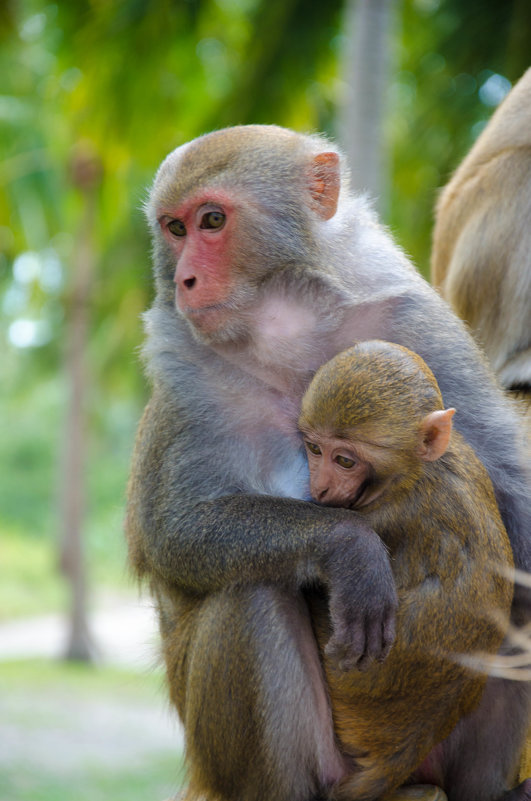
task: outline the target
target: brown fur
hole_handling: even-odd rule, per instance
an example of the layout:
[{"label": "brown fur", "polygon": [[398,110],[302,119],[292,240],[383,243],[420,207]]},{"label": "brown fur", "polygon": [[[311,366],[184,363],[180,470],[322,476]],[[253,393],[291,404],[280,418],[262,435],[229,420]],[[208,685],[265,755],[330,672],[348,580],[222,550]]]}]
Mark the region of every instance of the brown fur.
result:
[{"label": "brown fur", "polygon": [[[301,424],[315,433],[340,434],[341,440],[356,449],[358,442],[384,443],[382,461],[390,457],[391,484],[378,499],[357,508],[389,548],[399,597],[396,643],[383,664],[374,663],[365,671],[339,671],[324,649],[331,635],[322,601],[313,610],[318,640],[323,654],[336,731],[343,751],[352,756],[353,771],[334,793],[341,799],[372,799],[406,780],[418,764],[480,700],[486,677],[459,664],[459,655],[495,653],[501,644],[510,611],[512,589],[496,569],[513,566],[511,551],[486,471],[462,437],[454,430],[446,453],[439,460],[426,462],[416,456],[417,441],[423,417],[443,406],[434,376],[417,355],[389,343],[367,342],[349,349],[320,369],[303,398]],[[372,481],[380,480],[379,465],[374,464]]]},{"label": "brown fur", "polygon": [[484,349],[503,386],[531,390],[531,68],[524,75],[500,106],[441,194],[437,205],[432,258],[432,280],[462,319],[470,325],[473,334]]}]

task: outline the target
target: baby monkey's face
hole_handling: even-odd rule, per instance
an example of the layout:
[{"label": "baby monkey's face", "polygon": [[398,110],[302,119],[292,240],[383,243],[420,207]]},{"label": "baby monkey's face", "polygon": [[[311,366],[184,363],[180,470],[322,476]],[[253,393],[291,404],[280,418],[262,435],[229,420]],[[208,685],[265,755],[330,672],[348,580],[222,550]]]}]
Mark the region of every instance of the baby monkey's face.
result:
[{"label": "baby monkey's face", "polygon": [[373,470],[365,449],[354,441],[314,431],[302,431],[307,454],[310,474],[310,489],[313,499],[324,505],[353,508],[365,505],[374,499]]}]

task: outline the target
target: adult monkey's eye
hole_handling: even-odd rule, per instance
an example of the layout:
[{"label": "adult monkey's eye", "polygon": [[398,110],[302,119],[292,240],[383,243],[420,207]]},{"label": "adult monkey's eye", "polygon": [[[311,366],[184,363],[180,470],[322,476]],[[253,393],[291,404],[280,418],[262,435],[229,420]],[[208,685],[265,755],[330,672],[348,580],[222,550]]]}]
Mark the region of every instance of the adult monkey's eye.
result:
[{"label": "adult monkey's eye", "polygon": [[336,458],[336,463],[340,465],[342,467],[346,469],[350,469],[354,466],[355,462],[354,460],[344,456],[340,455],[339,454]]},{"label": "adult monkey's eye", "polygon": [[186,227],[184,223],[179,219],[174,219],[169,222],[167,226],[168,230],[175,236],[182,237],[186,235]]},{"label": "adult monkey's eye", "polygon": [[218,229],[222,228],[225,223],[226,218],[224,213],[217,211],[211,211],[204,214],[201,219],[200,226],[201,229]]},{"label": "adult monkey's eye", "polygon": [[306,440],[305,444],[307,448],[312,454],[317,455],[321,455],[321,451],[318,445],[314,443],[307,441]]}]

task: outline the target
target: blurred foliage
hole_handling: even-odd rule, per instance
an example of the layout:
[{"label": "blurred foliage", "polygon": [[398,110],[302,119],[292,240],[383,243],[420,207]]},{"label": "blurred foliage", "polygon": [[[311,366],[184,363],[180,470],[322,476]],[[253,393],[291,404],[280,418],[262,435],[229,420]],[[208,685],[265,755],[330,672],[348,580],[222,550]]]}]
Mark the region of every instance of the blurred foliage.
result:
[{"label": "blurred foliage", "polygon": [[21,536],[20,530],[13,531],[2,525],[0,533],[0,624],[14,617],[23,616],[31,617],[38,612],[59,611],[66,606],[65,587],[58,582],[56,574],[57,556],[56,550],[48,538],[35,539],[29,536]]},{"label": "blurred foliage", "polygon": [[[343,2],[308,3],[304,0],[80,0],[74,4],[61,0],[5,0],[0,9],[0,140],[3,158],[0,168],[0,332],[2,355],[0,362],[0,513],[3,526],[26,537],[54,539],[57,526],[56,499],[62,425],[68,389],[64,374],[65,318],[69,311],[73,260],[83,218],[82,198],[72,181],[70,169],[75,150],[89,148],[101,162],[103,173],[98,199],[99,214],[91,243],[97,255],[97,272],[92,285],[90,336],[87,353],[91,389],[86,400],[90,452],[87,467],[89,489],[88,538],[93,559],[123,560],[120,516],[134,427],[147,393],[136,354],[142,335],[139,317],[150,301],[149,241],[141,207],[157,164],[170,149],[211,128],[238,123],[272,122],[304,130],[322,130],[334,136],[336,112],[344,89],[341,72]],[[437,188],[443,185],[504,94],[528,66],[531,49],[531,4],[526,0],[497,3],[480,0],[397,0],[392,45],[392,65],[386,133],[392,172],[389,223],[397,238],[426,274],[428,263],[433,209]]]},{"label": "blurred foliage", "polygon": [[433,211],[438,189],[443,186],[482,130],[495,108],[511,87],[531,64],[531,4],[526,0],[511,0],[501,3],[477,0],[404,0],[395,38],[395,73],[391,87],[391,111],[388,122],[387,134],[392,156],[392,196],[390,222],[393,231],[424,274],[428,275]]}]

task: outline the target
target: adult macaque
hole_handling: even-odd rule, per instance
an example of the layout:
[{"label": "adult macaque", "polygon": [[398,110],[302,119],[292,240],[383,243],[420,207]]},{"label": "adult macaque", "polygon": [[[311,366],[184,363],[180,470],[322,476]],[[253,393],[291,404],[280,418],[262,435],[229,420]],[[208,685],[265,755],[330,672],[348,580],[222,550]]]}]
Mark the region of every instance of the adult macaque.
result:
[{"label": "adult macaque", "polygon": [[[154,390],[139,429],[130,484],[127,529],[131,562],[140,577],[149,577],[158,608],[170,693],[186,729],[189,776],[188,799],[304,801],[327,796],[348,771],[345,756],[337,746],[327,689],[303,589],[318,584],[326,587],[331,609],[330,657],[350,667],[386,657],[393,640],[397,595],[386,547],[358,512],[309,504],[307,465],[296,424],[303,394],[317,367],[358,340],[378,337],[414,348],[433,370],[446,403],[459,408],[458,427],[489,470],[518,568],[531,569],[530,516],[526,482],[517,445],[518,428],[513,413],[464,327],[396,247],[363,199],[349,195],[347,172],[338,153],[327,141],[272,126],[244,126],[211,133],[181,147],[168,156],[157,174],[147,210],[154,237],[156,300],[146,316],[147,338],[144,355]],[[528,718],[528,688],[522,683],[488,679],[479,707],[458,727],[451,747],[471,754],[464,777],[449,778],[451,801],[531,800],[531,780],[511,793]],[[513,601],[513,617],[528,619],[523,587]]]},{"label": "adult macaque", "polygon": [[523,76],[500,106],[440,196],[437,206],[432,259],[432,280],[462,319],[468,322],[475,337],[483,347],[503,386],[509,389],[523,391],[531,398],[531,68]]},{"label": "adult macaque", "polygon": [[469,762],[478,763],[483,755],[475,755],[472,741],[466,750],[434,749],[479,702],[486,677],[465,667],[459,656],[497,652],[509,619],[513,587],[501,575],[501,568],[512,568],[511,551],[487,473],[470,447],[452,427],[453,408],[445,409],[435,377],[419,356],[401,346],[379,341],[363,342],[339,354],[318,370],[304,396],[299,423],[307,451],[312,498],[319,503],[356,510],[382,538],[389,551],[399,598],[396,641],[384,664],[372,663],[366,671],[340,669],[325,647],[330,636],[326,598],[314,593],[312,618],[323,657],[339,749],[350,764],[350,772],[334,790],[334,798],[377,799],[409,778],[422,759],[432,755],[415,773],[416,780],[438,783],[454,797],[468,797],[456,782],[448,787],[452,773],[465,777]]}]

